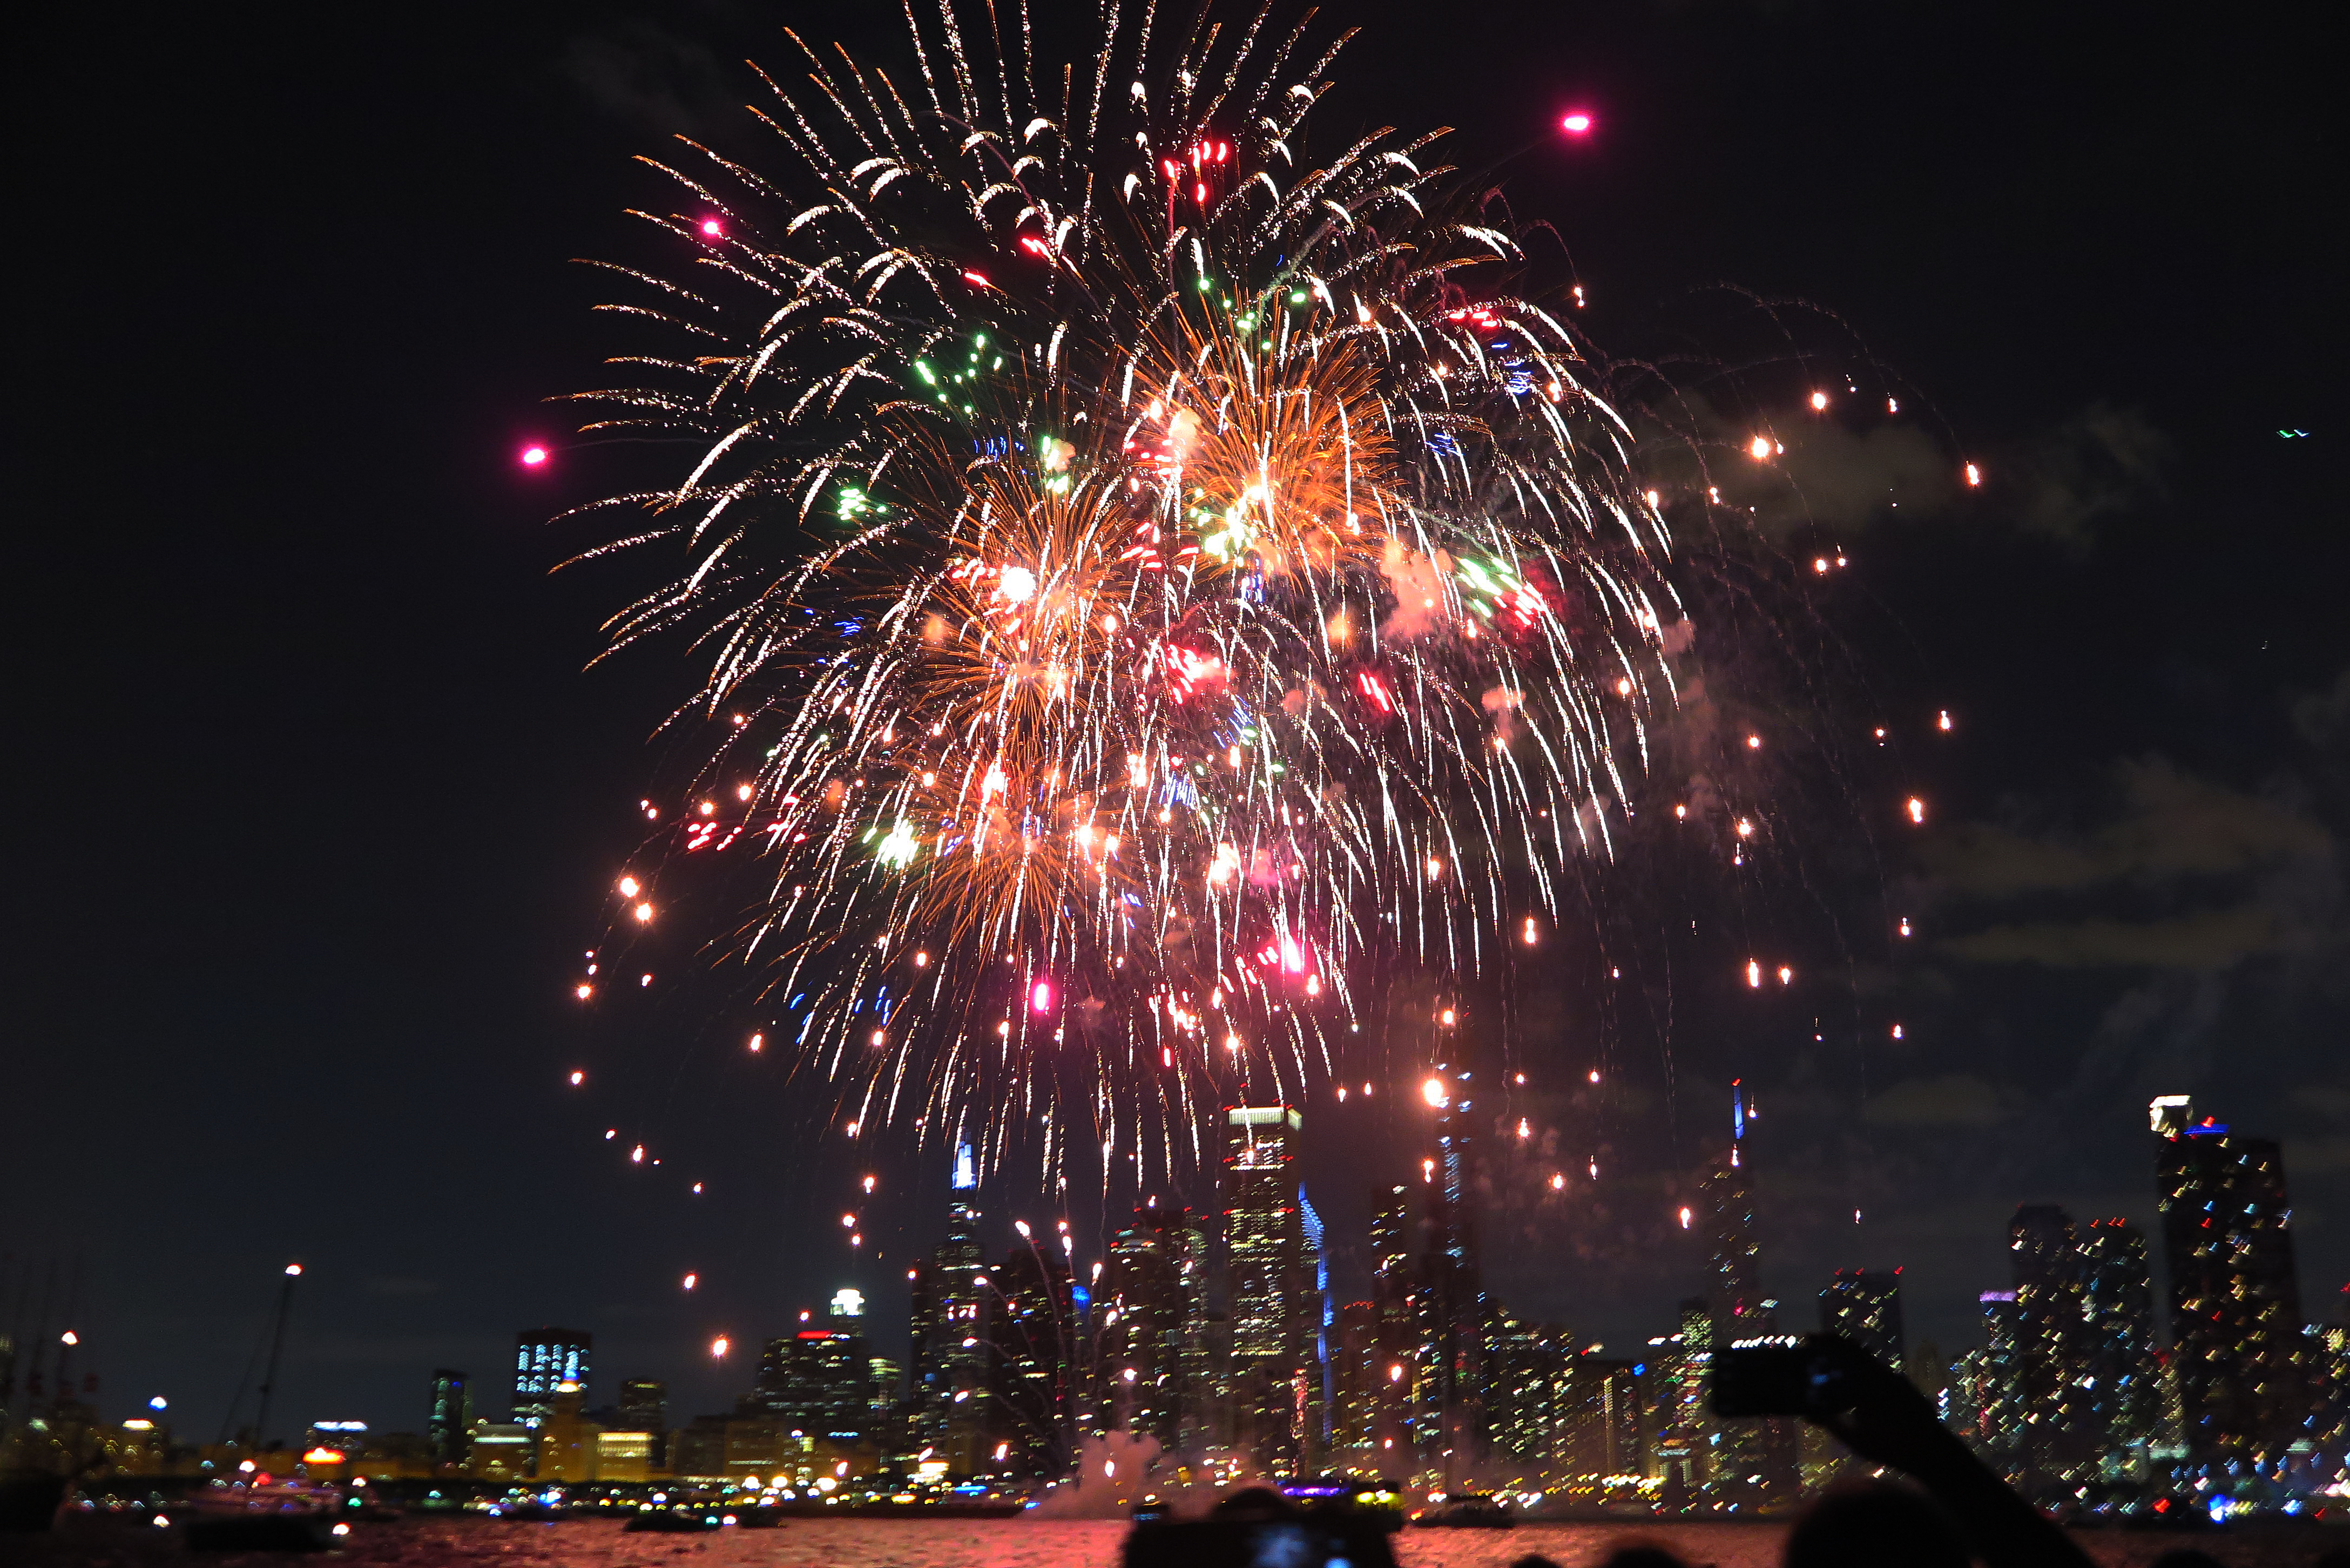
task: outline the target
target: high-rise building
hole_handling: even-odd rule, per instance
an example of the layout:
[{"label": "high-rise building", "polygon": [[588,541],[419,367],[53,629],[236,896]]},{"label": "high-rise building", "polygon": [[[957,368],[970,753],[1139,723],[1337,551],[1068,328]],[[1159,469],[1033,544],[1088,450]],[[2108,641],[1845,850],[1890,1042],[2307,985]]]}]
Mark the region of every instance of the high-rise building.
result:
[{"label": "high-rise building", "polygon": [[1331,1288],[1329,1255],[1324,1224],[1301,1182],[1297,1195],[1307,1256],[1313,1274],[1310,1311],[1314,1324],[1311,1341],[1313,1361],[1306,1370],[1309,1407],[1306,1417],[1310,1451],[1303,1469],[1309,1471],[1324,1468],[1321,1462],[1332,1445],[1335,1392],[1331,1365],[1332,1340],[1336,1331],[1336,1303]]},{"label": "high-rise building", "polygon": [[1906,1346],[1899,1287],[1899,1270],[1887,1271],[1838,1270],[1818,1298],[1821,1332],[1840,1334],[1865,1348],[1888,1366],[1900,1371],[1905,1366]]},{"label": "high-rise building", "polygon": [[1375,1444],[1382,1457],[1391,1461],[1399,1476],[1414,1469],[1421,1439],[1415,1424],[1422,1291],[1413,1257],[1409,1188],[1399,1185],[1390,1187],[1375,1210],[1371,1234],[1375,1267],[1373,1301],[1377,1314],[1376,1409],[1369,1417]]},{"label": "high-rise building", "polygon": [[2085,1261],[2070,1216],[2055,1205],[2023,1205],[2012,1216],[2009,1229],[2017,1376],[2026,1413],[2021,1457],[2027,1483],[2040,1489],[2055,1482],[2073,1487],[2097,1475],[2102,1443],[2094,1423]]},{"label": "high-rise building", "polygon": [[1643,1364],[1582,1354],[1567,1360],[1558,1403],[1559,1434],[1555,1445],[1554,1475],[1560,1479],[1637,1477],[1644,1473],[1640,1379],[1644,1371]]},{"label": "high-rise building", "polygon": [[469,1376],[465,1372],[444,1368],[434,1371],[427,1427],[427,1440],[433,1464],[462,1469],[464,1465],[473,1417]]},{"label": "high-rise building", "polygon": [[1319,1381],[1312,1352],[1315,1317],[1295,1168],[1299,1113],[1285,1106],[1229,1107],[1223,1189],[1230,1334],[1229,1407],[1235,1445],[1253,1451],[1262,1466],[1277,1474],[1295,1467],[1306,1445],[1313,1400],[1308,1377]]},{"label": "high-rise building", "polygon": [[620,1426],[629,1429],[650,1432],[658,1438],[666,1433],[666,1383],[651,1379],[628,1379],[621,1382],[618,1411]]},{"label": "high-rise building", "polygon": [[1715,1341],[1715,1327],[1707,1297],[1686,1298],[1680,1304],[1679,1333],[1649,1341],[1650,1421],[1646,1432],[1648,1473],[1664,1482],[1667,1499],[1676,1509],[1713,1480],[1713,1465],[1719,1448],[1720,1426],[1711,1408],[1709,1392],[1711,1347]]},{"label": "high-rise building", "polygon": [[861,1293],[847,1288],[835,1295],[822,1327],[808,1322],[790,1336],[767,1341],[754,1389],[738,1404],[738,1417],[768,1418],[782,1431],[847,1445],[884,1436],[875,1422],[872,1358],[862,1332],[863,1301]]},{"label": "high-rise building", "polygon": [[1094,1424],[1101,1431],[1122,1429],[1156,1438],[1170,1449],[1178,1444],[1181,1393],[1180,1343],[1186,1314],[1181,1268],[1177,1256],[1182,1227],[1180,1210],[1160,1210],[1154,1199],[1136,1210],[1131,1222],[1116,1234],[1092,1303],[1099,1323]]},{"label": "high-rise building", "polygon": [[[1330,1340],[1329,1366],[1333,1392],[1331,1414],[1332,1449],[1355,1456],[1354,1466],[1377,1461],[1380,1386],[1386,1379],[1388,1358],[1381,1354],[1378,1306],[1373,1301],[1357,1301],[1339,1305]],[[1332,1469],[1345,1468],[1334,1462]]]},{"label": "high-rise building", "polygon": [[1569,1367],[1576,1356],[1570,1332],[1561,1325],[1523,1323],[1505,1314],[1496,1314],[1482,1356],[1488,1382],[1485,1413],[1492,1460],[1521,1484],[1539,1490],[1549,1477],[1564,1473]]},{"label": "high-rise building", "polygon": [[1006,1450],[998,1469],[1024,1477],[1058,1476],[1076,1455],[1076,1377],[1083,1331],[1076,1315],[1068,1255],[1063,1250],[1048,1251],[1033,1241],[1017,1249],[992,1272],[1001,1295],[996,1334],[999,1432],[996,1441]]},{"label": "high-rise building", "polygon": [[1475,1239],[1473,1073],[1440,1063],[1421,1086],[1423,1097],[1436,1114],[1434,1154],[1425,1166],[1427,1243],[1419,1269],[1421,1323],[1418,1404],[1424,1466],[1440,1474],[1448,1490],[1482,1459],[1486,1448],[1486,1370],[1482,1363],[1490,1307],[1483,1287]]},{"label": "high-rise building", "polygon": [[2319,1453],[2341,1457],[2350,1449],[2350,1288],[2346,1286],[2333,1321],[2308,1325],[2309,1353],[2314,1365],[2313,1417],[2309,1424],[2312,1443]]},{"label": "high-rise building", "polygon": [[976,1227],[980,1214],[972,1202],[977,1180],[969,1146],[959,1146],[947,1232],[926,1266],[916,1269],[913,1283],[918,1313],[914,1325],[914,1437],[931,1460],[945,1463],[949,1476],[972,1476],[992,1468],[995,1443],[993,1306],[995,1299]]},{"label": "high-rise building", "polygon": [[[1775,1302],[1764,1295],[1754,1189],[1744,1145],[1752,1106],[1741,1080],[1732,1080],[1731,1144],[1700,1177],[1700,1209],[1706,1227],[1711,1278],[1706,1301],[1715,1344],[1728,1344],[1776,1334]],[[1786,1418],[1720,1420],[1714,1432],[1708,1485],[1714,1494],[1733,1507],[1759,1506],[1793,1494],[1799,1485],[1800,1423]]]},{"label": "high-rise building", "polygon": [[2024,1401],[2015,1291],[1983,1292],[1979,1297],[1985,1325],[1985,1343],[1962,1353],[1954,1370],[1954,1423],[1986,1461],[2012,1480],[2022,1479],[2028,1408]]},{"label": "high-rise building", "polygon": [[1228,1425],[1219,1396],[1218,1338],[1211,1318],[1208,1241],[1199,1215],[1180,1209],[1168,1216],[1162,1233],[1178,1274],[1182,1310],[1177,1350],[1179,1443],[1186,1452],[1222,1446]]},{"label": "high-rise building", "polygon": [[2163,1096],[2151,1106],[2168,1275],[2172,1327],[2188,1456],[2199,1467],[2281,1460],[2293,1442],[2304,1438],[2310,1393],[2282,1159],[2274,1140],[2244,1137],[2207,1116],[2199,1119],[2186,1096]]},{"label": "high-rise building", "polygon": [[588,1390],[592,1336],[584,1332],[550,1326],[518,1332],[513,1397],[513,1419],[535,1430],[553,1408],[554,1397],[561,1386],[568,1384],[585,1397]]},{"label": "high-rise building", "polygon": [[1711,1164],[1700,1178],[1700,1211],[1708,1225],[1711,1273],[1708,1298],[1718,1332],[1727,1339],[1772,1333],[1773,1328],[1761,1282],[1760,1243],[1755,1222],[1752,1186],[1744,1163],[1742,1147],[1735,1143]]},{"label": "high-rise building", "polygon": [[2141,1231],[2124,1219],[2093,1220],[2080,1236],[2091,1426],[2099,1436],[2099,1461],[2107,1480],[2142,1480],[2166,1440],[2160,1375],[2154,1335],[2153,1295],[2146,1239]]}]

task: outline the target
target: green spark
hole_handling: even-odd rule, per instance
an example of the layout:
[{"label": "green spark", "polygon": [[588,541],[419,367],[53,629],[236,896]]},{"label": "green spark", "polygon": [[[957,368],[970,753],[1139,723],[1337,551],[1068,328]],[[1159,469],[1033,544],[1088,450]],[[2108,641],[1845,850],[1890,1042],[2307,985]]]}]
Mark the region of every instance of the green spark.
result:
[{"label": "green spark", "polygon": [[900,820],[875,849],[876,857],[884,864],[901,870],[920,854],[920,843],[910,825]]}]

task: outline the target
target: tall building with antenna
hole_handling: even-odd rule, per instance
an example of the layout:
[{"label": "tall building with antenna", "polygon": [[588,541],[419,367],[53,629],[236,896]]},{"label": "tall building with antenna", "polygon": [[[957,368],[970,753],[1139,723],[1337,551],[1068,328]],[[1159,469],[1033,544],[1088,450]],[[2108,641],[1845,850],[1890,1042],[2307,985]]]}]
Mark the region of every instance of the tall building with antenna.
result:
[{"label": "tall building with antenna", "polygon": [[950,1475],[970,1476],[992,1466],[991,1445],[995,1426],[992,1294],[974,1201],[977,1181],[972,1148],[966,1144],[958,1145],[946,1235],[911,1280],[915,1300],[913,1403],[917,1439],[931,1459],[945,1461]]},{"label": "tall building with antenna", "polygon": [[1435,1113],[1434,1152],[1426,1168],[1427,1243],[1419,1272],[1421,1307],[1419,1416],[1423,1465],[1442,1474],[1449,1489],[1485,1457],[1485,1354],[1491,1311],[1479,1268],[1472,1203],[1474,1076],[1440,1063],[1422,1085],[1422,1097]]},{"label": "tall building with antenna", "polygon": [[1726,1340],[1774,1333],[1772,1305],[1763,1295],[1752,1182],[1745,1159],[1745,1141],[1751,1103],[1740,1079],[1731,1084],[1731,1143],[1700,1176],[1700,1210],[1707,1225],[1711,1278],[1707,1295],[1716,1336]]},{"label": "tall building with antenna", "polygon": [[[1740,1079],[1731,1085],[1731,1143],[1703,1171],[1699,1181],[1700,1205],[1709,1246],[1709,1287],[1704,1299],[1712,1341],[1719,1345],[1777,1334],[1774,1301],[1764,1294],[1752,1172],[1747,1156],[1747,1136],[1755,1118],[1752,1098]],[[1799,1433],[1796,1422],[1776,1419],[1721,1421],[1714,1441],[1709,1486],[1734,1507],[1772,1501],[1792,1494],[1799,1481]]]}]

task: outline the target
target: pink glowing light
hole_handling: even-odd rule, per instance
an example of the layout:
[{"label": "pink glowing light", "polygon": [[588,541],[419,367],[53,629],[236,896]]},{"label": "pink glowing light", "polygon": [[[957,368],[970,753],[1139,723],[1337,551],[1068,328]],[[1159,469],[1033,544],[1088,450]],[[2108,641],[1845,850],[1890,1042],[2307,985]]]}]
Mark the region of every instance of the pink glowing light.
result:
[{"label": "pink glowing light", "polygon": [[1031,994],[1031,1005],[1034,1012],[1043,1013],[1052,1009],[1053,992],[1050,981],[1039,980],[1034,985]]},{"label": "pink glowing light", "polygon": [[532,444],[521,449],[520,461],[526,467],[536,467],[544,465],[548,460],[550,454],[543,445]]},{"label": "pink glowing light", "polygon": [[714,217],[704,218],[700,226],[700,231],[705,238],[716,239],[723,236],[723,228],[720,220]]},{"label": "pink glowing light", "polygon": [[1593,117],[1587,112],[1577,110],[1566,114],[1561,121],[1562,129],[1567,133],[1579,136],[1590,131],[1594,124]]}]

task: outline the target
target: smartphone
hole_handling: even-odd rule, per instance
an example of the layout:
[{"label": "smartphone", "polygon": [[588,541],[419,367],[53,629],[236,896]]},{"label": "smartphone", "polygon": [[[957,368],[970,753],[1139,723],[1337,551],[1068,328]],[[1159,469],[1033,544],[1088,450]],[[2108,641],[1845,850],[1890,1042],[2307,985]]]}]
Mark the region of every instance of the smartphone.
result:
[{"label": "smartphone", "polygon": [[1772,1336],[1713,1346],[1710,1355],[1711,1407],[1717,1416],[1744,1417],[1783,1416],[1813,1417],[1852,1408],[1853,1400],[1841,1358],[1821,1336]]}]

